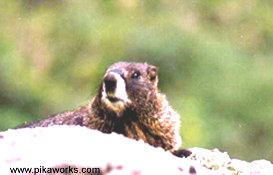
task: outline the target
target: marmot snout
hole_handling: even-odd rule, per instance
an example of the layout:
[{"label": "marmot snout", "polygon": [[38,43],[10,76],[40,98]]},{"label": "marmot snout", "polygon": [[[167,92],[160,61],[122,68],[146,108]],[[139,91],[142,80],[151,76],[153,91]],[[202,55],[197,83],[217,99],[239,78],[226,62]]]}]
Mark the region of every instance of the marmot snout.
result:
[{"label": "marmot snout", "polygon": [[89,128],[96,129],[106,133],[116,132],[124,135],[124,136],[138,140],[141,139],[145,142],[156,147],[161,147],[166,150],[173,150],[178,148],[181,144],[181,139],[179,135],[179,129],[180,123],[179,116],[171,107],[163,94],[159,92],[157,85],[158,83],[157,68],[151,65],[144,63],[139,63],[119,62],[114,64],[107,69],[99,87],[97,94],[89,104],[78,109],[72,111],[61,113],[39,121],[24,125],[23,127],[35,127],[40,126],[45,127],[51,125],[78,125],[85,126]]}]

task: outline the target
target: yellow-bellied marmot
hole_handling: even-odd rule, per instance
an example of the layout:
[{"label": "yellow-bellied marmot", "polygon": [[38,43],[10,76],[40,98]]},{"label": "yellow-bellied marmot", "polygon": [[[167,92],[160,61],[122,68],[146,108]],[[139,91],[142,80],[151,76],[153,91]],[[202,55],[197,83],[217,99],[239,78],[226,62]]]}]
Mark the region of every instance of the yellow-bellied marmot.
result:
[{"label": "yellow-bellied marmot", "polygon": [[137,140],[141,139],[145,142],[156,147],[161,147],[167,150],[175,150],[179,148],[181,144],[181,139],[179,133],[180,120],[178,115],[167,102],[165,95],[159,92],[157,85],[158,83],[157,68],[145,63],[139,63],[119,62],[110,66],[106,71],[99,88],[97,94],[89,104],[73,111],[61,113],[42,120],[23,125],[22,127],[44,127],[52,125],[80,125],[99,130],[105,133],[109,133],[114,132],[122,134],[127,137],[132,138]]}]

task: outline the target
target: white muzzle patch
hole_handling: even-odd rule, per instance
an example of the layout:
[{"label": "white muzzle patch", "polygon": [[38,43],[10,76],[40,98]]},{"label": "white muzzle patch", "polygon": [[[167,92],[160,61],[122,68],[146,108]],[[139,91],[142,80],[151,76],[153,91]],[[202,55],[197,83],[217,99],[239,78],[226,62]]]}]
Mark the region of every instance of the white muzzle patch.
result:
[{"label": "white muzzle patch", "polygon": [[102,100],[106,105],[109,108],[118,113],[123,112],[127,104],[131,102],[129,98],[128,97],[126,90],[126,85],[124,79],[118,73],[114,72],[107,72],[105,76],[104,77],[102,95]]}]

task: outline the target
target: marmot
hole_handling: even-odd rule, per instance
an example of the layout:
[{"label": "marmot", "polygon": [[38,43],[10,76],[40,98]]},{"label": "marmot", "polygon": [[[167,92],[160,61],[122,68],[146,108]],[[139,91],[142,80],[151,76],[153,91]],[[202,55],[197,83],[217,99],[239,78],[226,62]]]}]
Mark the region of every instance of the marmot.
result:
[{"label": "marmot", "polygon": [[136,140],[142,139],[145,142],[155,147],[161,147],[166,150],[170,150],[175,154],[182,154],[176,151],[182,143],[179,133],[180,121],[179,116],[171,107],[163,94],[158,91],[158,69],[155,67],[146,63],[118,62],[108,67],[99,87],[97,94],[88,105],[79,108],[75,110],[58,114],[45,119],[20,126],[19,128],[26,127],[45,127],[53,125],[79,125],[98,130],[107,133],[115,132]]}]

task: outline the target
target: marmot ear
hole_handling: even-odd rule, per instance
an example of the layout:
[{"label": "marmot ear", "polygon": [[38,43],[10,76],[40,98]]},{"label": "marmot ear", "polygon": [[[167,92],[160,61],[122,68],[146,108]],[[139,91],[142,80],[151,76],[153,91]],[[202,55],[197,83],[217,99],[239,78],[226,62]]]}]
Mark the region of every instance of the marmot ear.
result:
[{"label": "marmot ear", "polygon": [[158,80],[158,75],[157,77],[158,73],[158,68],[157,68],[153,66],[149,66],[147,71],[149,80],[157,86]]}]

